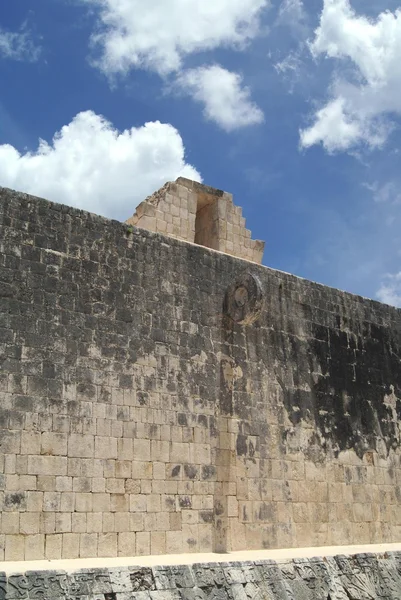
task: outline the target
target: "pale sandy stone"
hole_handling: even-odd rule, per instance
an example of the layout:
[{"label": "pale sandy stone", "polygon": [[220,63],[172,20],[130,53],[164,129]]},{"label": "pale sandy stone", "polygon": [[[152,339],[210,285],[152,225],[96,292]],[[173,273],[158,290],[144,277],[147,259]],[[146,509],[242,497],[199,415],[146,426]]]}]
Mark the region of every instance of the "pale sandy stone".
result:
[{"label": "pale sandy stone", "polygon": [[44,432],[41,436],[41,445],[40,454],[45,455],[56,455],[67,456],[67,442],[68,436],[66,433]]},{"label": "pale sandy stone", "polygon": [[128,494],[111,494],[110,499],[110,508],[111,512],[125,512],[129,510],[130,499]]},{"label": "pale sandy stone", "polygon": [[97,494],[92,494],[92,496],[93,508],[95,512],[106,512],[110,511],[110,494],[106,493],[95,493]]},{"label": "pale sandy stone", "polygon": [[151,551],[150,544],[150,532],[137,532],[136,535],[136,555],[141,556],[145,556],[150,555]]},{"label": "pale sandy stone", "polygon": [[67,475],[67,458],[60,456],[28,456],[28,473],[31,474],[43,475],[47,476],[52,475]]},{"label": "pale sandy stone", "polygon": [[112,438],[97,436],[95,436],[95,445],[94,458],[104,458],[108,459],[113,458],[117,458],[118,454],[117,453],[117,438]]},{"label": "pale sandy stone", "polygon": [[92,511],[93,503],[93,495],[90,493],[76,493],[75,496],[75,510],[78,512],[88,512]]},{"label": "pale sandy stone", "polygon": [[[19,514],[19,533],[26,535],[37,534],[39,533],[40,523],[40,513],[32,512],[28,512]],[[4,530],[4,524],[2,524],[3,532],[6,533],[13,533],[12,531],[8,532]],[[2,520],[7,517],[7,513],[3,513]]]},{"label": "pale sandy stone", "polygon": [[147,496],[146,501],[146,508],[147,512],[160,512],[161,508],[161,496],[157,494],[151,494]]},{"label": "pale sandy stone", "polygon": [[100,557],[104,556],[105,557],[112,557],[117,556],[117,533],[99,533],[98,536],[98,556]]},{"label": "pale sandy stone", "polygon": [[21,431],[21,454],[37,455],[41,454],[40,453],[41,441],[41,436],[40,432],[32,431]]},{"label": "pale sandy stone", "polygon": [[37,534],[33,535],[29,535],[25,537],[25,545],[24,560],[39,560],[45,558],[45,536],[42,534]]},{"label": "pale sandy stone", "polygon": [[108,478],[107,477],[105,486],[106,490],[106,494],[107,493],[123,494],[125,491],[125,484],[123,479],[113,478]]},{"label": "pale sandy stone", "polygon": [[58,534],[54,535],[45,535],[45,558],[48,559],[57,560],[61,559],[62,555],[62,534]]},{"label": "pale sandy stone", "polygon": [[72,486],[73,478],[71,477],[66,476],[58,477],[56,475],[55,482],[55,490],[58,491],[65,492],[72,491]]},{"label": "pale sandy stone", "polygon": [[[13,512],[3,512],[1,522],[1,532],[4,534],[18,534],[20,531],[20,516],[24,515],[24,513]],[[32,513],[35,514],[37,513]]]},{"label": "pale sandy stone", "polygon": [[84,513],[75,513],[75,512],[71,514],[71,530],[72,532],[81,533],[85,533],[87,530],[87,515]]},{"label": "pale sandy stone", "polygon": [[146,512],[147,508],[147,499],[146,495],[143,495],[131,494],[129,499],[130,503],[130,511],[133,512]]},{"label": "pale sandy stone", "polygon": [[86,514],[86,531],[89,533],[99,533],[103,531],[103,513],[96,512]]},{"label": "pale sandy stone", "polygon": [[6,561],[20,561],[24,560],[25,556],[25,536],[21,535],[5,535],[5,552],[4,557]]},{"label": "pale sandy stone", "polygon": [[115,532],[115,514],[113,513],[103,513],[102,518],[102,530],[104,533],[108,533]]},{"label": "pale sandy stone", "polygon": [[43,499],[43,511],[55,512],[61,510],[61,492],[44,492]]},{"label": "pale sandy stone", "polygon": [[79,554],[80,558],[90,558],[98,555],[98,537],[97,533],[81,533],[79,540]]},{"label": "pale sandy stone", "polygon": [[124,556],[128,557],[131,556],[135,556],[136,552],[136,535],[134,532],[130,532],[126,531],[127,532],[122,532],[118,533],[118,556]]},{"label": "pale sandy stone", "polygon": [[56,513],[55,518],[55,533],[66,533],[72,531],[72,515],[69,511],[68,513]]},{"label": "pale sandy stone", "polygon": [[183,534],[181,530],[179,531],[166,531],[166,552],[169,554],[175,554],[183,552]]},{"label": "pale sandy stone", "polygon": [[41,512],[41,523],[40,527],[41,533],[50,534],[54,534],[55,532],[55,513],[53,512],[46,512],[48,513],[43,512],[42,514]]},{"label": "pale sandy stone", "polygon": [[151,534],[151,555],[161,555],[166,553],[166,536],[165,532],[153,531]]},{"label": "pale sandy stone", "polygon": [[80,534],[76,533],[63,533],[62,536],[62,558],[68,558],[73,559],[79,557],[79,546]]}]

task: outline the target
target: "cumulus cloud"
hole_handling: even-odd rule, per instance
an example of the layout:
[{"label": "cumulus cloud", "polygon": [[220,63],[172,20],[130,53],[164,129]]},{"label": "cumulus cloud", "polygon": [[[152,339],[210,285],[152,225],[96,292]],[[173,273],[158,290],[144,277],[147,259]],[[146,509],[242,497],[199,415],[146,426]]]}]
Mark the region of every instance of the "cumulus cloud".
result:
[{"label": "cumulus cloud", "polygon": [[22,61],[35,62],[39,57],[41,50],[35,43],[30,32],[27,30],[24,24],[20,31],[16,32],[8,31],[0,27],[0,58],[12,59]]},{"label": "cumulus cloud", "polygon": [[388,274],[385,276],[385,280],[381,285],[377,293],[377,297],[381,302],[398,307],[401,307],[401,272],[394,274]]},{"label": "cumulus cloud", "polygon": [[338,66],[353,67],[352,76],[347,79],[338,71],[330,90],[330,100],[325,106],[316,111],[313,125],[301,132],[301,145],[305,147],[320,143],[329,151],[346,150],[363,143],[370,147],[381,147],[386,140],[391,129],[391,115],[401,114],[401,96],[399,92],[401,85],[401,10],[381,12],[375,20],[357,14],[352,8],[348,0],[324,0],[319,26],[316,30],[314,39],[310,44],[310,49],[315,59],[321,55],[336,60]]},{"label": "cumulus cloud", "polygon": [[264,120],[263,112],[256,104],[252,102],[249,88],[243,85],[241,75],[227,70],[218,65],[211,65],[185,71],[177,78],[176,84],[183,93],[191,95],[197,101],[204,105],[204,114],[207,119],[215,122],[226,131],[231,131],[242,127],[260,123]]},{"label": "cumulus cloud", "polygon": [[0,145],[0,185],[41,196],[54,201],[74,206],[106,216],[123,220],[132,215],[137,204],[169,180],[175,180],[179,175],[200,181],[200,175],[194,167],[186,163],[183,141],[178,131],[171,125],[158,122],[150,122],[140,127],[119,132],[104,118],[90,111],[80,113],[68,124],[55,134],[51,144],[41,139],[37,151],[21,154],[11,145]]},{"label": "cumulus cloud", "polygon": [[262,11],[268,4],[268,0],[154,0],[150,1],[136,0],[80,0],[86,4],[93,5],[98,9],[98,31],[93,36],[93,43],[100,48],[101,55],[97,62],[98,66],[108,75],[125,74],[132,68],[146,68],[164,75],[179,69],[185,56],[195,52],[214,49],[218,47],[242,47],[258,33]]}]

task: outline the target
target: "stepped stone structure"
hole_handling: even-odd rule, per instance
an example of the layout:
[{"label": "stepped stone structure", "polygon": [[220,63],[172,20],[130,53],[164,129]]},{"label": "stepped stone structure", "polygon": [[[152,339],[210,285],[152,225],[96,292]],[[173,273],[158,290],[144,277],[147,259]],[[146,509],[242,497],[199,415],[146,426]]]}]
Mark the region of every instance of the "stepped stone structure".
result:
[{"label": "stepped stone structure", "polygon": [[127,220],[128,224],[197,244],[254,262],[261,263],[264,249],[264,242],[251,239],[251,232],[246,229],[241,207],[234,206],[231,194],[198,183],[184,178],[178,178],[176,182],[169,182],[138,206],[134,215]]},{"label": "stepped stone structure", "polygon": [[[261,266],[263,243],[252,241],[240,212],[227,194],[180,178],[141,204],[125,224],[0,187],[0,558],[6,561],[115,557],[391,542],[401,541],[401,463],[399,418],[401,409],[401,310]],[[367,568],[361,562],[332,564],[330,577],[316,566],[324,580],[321,595],[274,595],[273,591],[250,592],[251,575],[238,574],[238,582],[219,572],[213,584],[196,583],[196,595],[174,582],[170,596],[159,594],[169,583],[146,583],[148,575],[128,577],[142,598],[206,598],[213,587],[226,589],[212,598],[369,598],[398,596],[342,595],[329,587],[329,579],[356,569],[366,578]],[[302,576],[293,565],[285,568],[285,579],[313,581],[321,575]],[[85,596],[118,600],[121,590],[111,589]],[[13,596],[7,577],[0,586],[10,598],[34,598],[35,592]],[[400,574],[399,557],[391,557],[389,568]],[[270,570],[278,582],[282,577],[273,565]],[[196,572],[186,573],[191,589]],[[257,566],[255,577],[266,578]],[[227,592],[231,583],[242,588]]]}]

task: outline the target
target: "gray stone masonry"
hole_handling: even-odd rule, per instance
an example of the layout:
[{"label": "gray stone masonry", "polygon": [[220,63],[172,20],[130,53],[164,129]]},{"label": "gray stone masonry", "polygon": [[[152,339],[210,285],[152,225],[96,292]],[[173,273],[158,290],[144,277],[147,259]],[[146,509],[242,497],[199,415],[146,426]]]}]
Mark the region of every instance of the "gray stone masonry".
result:
[{"label": "gray stone masonry", "polygon": [[237,550],[394,542],[401,540],[401,464],[399,419],[401,410],[401,311],[216,251],[0,187],[0,559],[8,561],[233,551]]},{"label": "gray stone masonry", "polygon": [[58,570],[18,572],[11,574],[0,573],[0,600],[27,600],[41,598],[46,600],[272,600],[398,600],[401,596],[401,553],[393,552],[385,555],[369,554],[275,561],[271,560],[248,562],[201,563],[181,566],[137,567],[127,567],[103,569],[84,569],[68,572]]}]

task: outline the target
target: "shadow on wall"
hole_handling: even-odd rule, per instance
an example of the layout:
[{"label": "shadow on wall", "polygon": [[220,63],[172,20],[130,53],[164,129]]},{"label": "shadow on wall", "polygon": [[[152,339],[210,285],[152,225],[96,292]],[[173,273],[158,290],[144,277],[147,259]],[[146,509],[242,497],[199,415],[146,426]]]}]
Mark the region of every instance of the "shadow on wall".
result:
[{"label": "shadow on wall", "polygon": [[236,462],[235,452],[231,448],[229,444],[225,444],[224,440],[229,438],[226,431],[232,429],[226,425],[233,419],[233,393],[235,381],[235,368],[232,353],[235,323],[231,318],[223,314],[221,325],[221,347],[219,377],[219,388],[218,404],[216,408],[217,438],[217,446],[215,451],[216,471],[216,478],[214,498],[214,531],[213,550],[217,553],[225,553],[229,551],[229,545],[228,498],[230,482],[235,481],[235,473],[232,472]]},{"label": "shadow on wall", "polygon": [[236,474],[238,439],[235,449],[231,443],[232,433],[236,432],[234,397],[237,381],[243,379],[243,370],[234,355],[235,336],[242,332],[246,337],[246,327],[254,323],[261,315],[264,303],[262,286],[259,280],[255,275],[245,272],[229,287],[224,300],[220,331],[219,379],[218,384],[219,394],[216,409],[217,437],[217,444],[215,451],[216,480],[214,498],[214,533],[213,548],[215,553],[225,553],[231,550],[229,523],[230,512],[229,501],[230,496],[236,497]]}]

